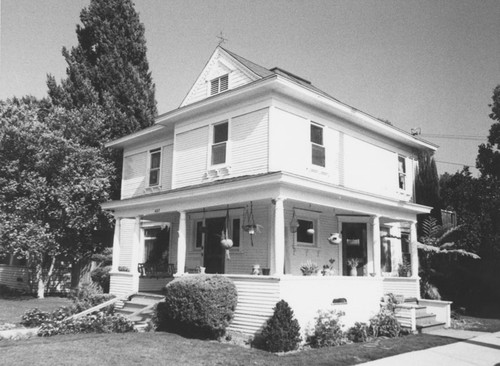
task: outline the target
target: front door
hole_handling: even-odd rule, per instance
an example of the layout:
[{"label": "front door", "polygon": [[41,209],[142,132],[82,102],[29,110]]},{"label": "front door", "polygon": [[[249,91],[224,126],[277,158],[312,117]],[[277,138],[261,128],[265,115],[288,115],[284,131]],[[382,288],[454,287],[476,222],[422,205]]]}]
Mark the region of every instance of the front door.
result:
[{"label": "front door", "polygon": [[342,225],[343,265],[343,275],[350,275],[351,268],[348,264],[349,259],[357,259],[358,263],[356,267],[356,274],[360,276],[364,275],[364,268],[366,268],[367,260],[367,227],[366,223],[351,223],[343,222]]},{"label": "front door", "polygon": [[219,217],[217,218],[206,218],[205,224],[207,231],[205,235],[204,256],[204,267],[206,267],[206,273],[214,273],[223,274],[225,265],[225,251],[220,242],[222,232],[225,226],[225,217]]}]

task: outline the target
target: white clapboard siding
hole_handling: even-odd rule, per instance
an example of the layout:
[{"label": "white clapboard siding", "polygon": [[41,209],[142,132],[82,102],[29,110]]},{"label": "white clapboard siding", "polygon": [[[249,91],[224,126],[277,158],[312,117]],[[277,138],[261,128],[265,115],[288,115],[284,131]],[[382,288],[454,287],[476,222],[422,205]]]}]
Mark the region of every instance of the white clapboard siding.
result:
[{"label": "white clapboard siding", "polygon": [[280,300],[279,291],[279,279],[263,276],[257,276],[253,277],[247,276],[244,277],[230,276],[236,286],[238,293],[238,301],[233,320],[229,326],[229,330],[240,332],[253,335],[261,331],[268,319],[272,316],[275,305]]},{"label": "white clapboard siding", "polygon": [[268,137],[268,108],[235,117],[231,119],[230,153],[231,165],[231,176],[255,174],[262,173],[267,171]]},{"label": "white clapboard siding", "polygon": [[6,285],[10,288],[21,290],[29,290],[28,276],[28,272],[26,268],[21,266],[0,265],[0,284]]},{"label": "white clapboard siding", "polygon": [[121,198],[124,199],[139,195],[144,194],[145,181],[146,177],[147,151],[124,157],[123,174],[121,194]]},{"label": "white clapboard siding", "polygon": [[418,279],[401,277],[387,277],[383,279],[383,290],[385,294],[391,293],[395,295],[402,295],[406,297],[414,297],[419,298],[420,296],[419,282]]},{"label": "white clapboard siding", "polygon": [[361,140],[344,134],[344,159],[343,182],[346,187],[355,189],[371,193],[392,197],[396,195],[398,188],[397,182],[398,176],[397,164],[398,158],[397,154]]},{"label": "white clapboard siding", "polygon": [[133,289],[134,285],[133,276],[129,273],[112,273],[110,277],[110,293],[117,296],[122,296],[134,292]]},{"label": "white clapboard siding", "polygon": [[173,156],[173,144],[162,147],[162,156],[161,179],[161,190],[168,190],[172,188],[172,178]]},{"label": "white clapboard siding", "polygon": [[209,129],[207,125],[196,129],[177,134],[176,138],[175,153],[175,157],[174,188],[203,183],[203,178],[207,168],[207,157],[209,137],[208,135]]},{"label": "white clapboard siding", "polygon": [[130,268],[132,260],[133,240],[135,220],[129,219],[121,219],[120,244],[120,257],[118,266],[122,266],[127,267],[131,270],[133,269]]}]

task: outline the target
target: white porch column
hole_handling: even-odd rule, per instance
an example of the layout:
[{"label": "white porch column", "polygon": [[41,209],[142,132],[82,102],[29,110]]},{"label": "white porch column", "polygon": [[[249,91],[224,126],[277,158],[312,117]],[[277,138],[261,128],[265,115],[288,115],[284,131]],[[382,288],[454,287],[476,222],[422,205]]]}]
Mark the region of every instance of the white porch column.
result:
[{"label": "white porch column", "polygon": [[373,264],[373,271],[377,277],[381,275],[381,256],[380,233],[380,216],[375,215],[371,217],[372,231],[373,258],[374,263]]},{"label": "white porch column", "polygon": [[410,224],[410,231],[411,253],[411,274],[413,278],[417,278],[418,276],[419,264],[418,253],[418,249],[417,245],[418,241],[417,236],[417,222],[413,220]]},{"label": "white porch column", "polygon": [[121,246],[120,240],[121,222],[121,218],[116,216],[115,220],[115,224],[113,242],[112,263],[112,271],[114,272],[118,271],[119,264],[120,258],[120,244]]},{"label": "white porch column", "polygon": [[140,225],[141,221],[141,216],[136,216],[135,219],[133,234],[132,250],[131,267],[130,269],[131,273],[138,276],[139,274],[138,269],[138,265],[142,251],[141,248]]},{"label": "white porch column", "polygon": [[284,274],[285,245],[285,236],[284,229],[285,225],[284,214],[284,197],[279,197],[275,199],[274,226],[274,261],[275,259],[274,267],[274,275],[280,276]]},{"label": "white porch column", "polygon": [[179,214],[178,243],[177,241],[177,275],[181,275],[184,274],[185,265],[186,261],[186,211],[180,211]]}]

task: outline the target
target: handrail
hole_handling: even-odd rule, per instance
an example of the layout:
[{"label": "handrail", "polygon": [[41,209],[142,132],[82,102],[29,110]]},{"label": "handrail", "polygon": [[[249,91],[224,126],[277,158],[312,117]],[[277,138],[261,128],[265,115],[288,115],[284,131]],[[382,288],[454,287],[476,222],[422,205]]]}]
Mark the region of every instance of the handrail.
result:
[{"label": "handrail", "polygon": [[157,303],[153,304],[151,304],[130,314],[129,314],[126,316],[127,318],[132,319],[133,317],[138,315],[147,310],[149,310],[153,308]]},{"label": "handrail", "polygon": [[88,309],[81,312],[73,315],[65,319],[65,320],[76,319],[94,312],[111,305],[121,300],[124,300],[135,294],[137,292],[132,292],[128,294],[120,297],[116,297],[105,302]]}]

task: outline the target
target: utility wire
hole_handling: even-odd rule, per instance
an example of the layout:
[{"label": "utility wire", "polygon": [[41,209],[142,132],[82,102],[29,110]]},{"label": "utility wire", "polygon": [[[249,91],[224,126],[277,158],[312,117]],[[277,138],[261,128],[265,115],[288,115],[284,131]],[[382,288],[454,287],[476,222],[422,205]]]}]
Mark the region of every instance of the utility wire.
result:
[{"label": "utility wire", "polygon": [[429,137],[435,138],[450,139],[473,140],[478,141],[485,141],[487,138],[485,136],[463,135],[455,135],[435,134],[420,134],[416,136]]},{"label": "utility wire", "polygon": [[466,164],[453,162],[449,162],[445,161],[435,160],[436,163],[441,163],[454,165],[461,166],[475,167],[475,164]]}]

